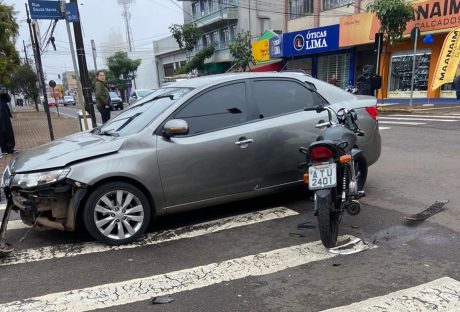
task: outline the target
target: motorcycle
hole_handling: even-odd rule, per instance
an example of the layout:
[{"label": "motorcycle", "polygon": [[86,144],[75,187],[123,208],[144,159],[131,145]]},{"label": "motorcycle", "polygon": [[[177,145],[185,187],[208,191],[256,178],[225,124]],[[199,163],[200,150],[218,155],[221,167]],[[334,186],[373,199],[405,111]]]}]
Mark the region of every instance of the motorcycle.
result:
[{"label": "motorcycle", "polygon": [[[309,189],[314,192],[314,212],[318,219],[318,224],[322,243],[327,248],[336,247],[339,224],[345,210],[351,215],[357,215],[361,209],[359,199],[365,196],[363,189],[367,174],[367,162],[361,150],[356,147],[358,136],[366,135],[358,126],[356,111],[342,108],[336,112],[331,106],[326,107],[318,106],[313,109],[320,113],[327,110],[329,121],[315,125],[319,128],[325,128],[317,139],[308,147],[300,147],[300,151],[306,155],[306,162],[298,167],[308,167],[308,173],[304,173],[304,183],[308,184]],[[337,121],[333,121],[333,113]]]}]

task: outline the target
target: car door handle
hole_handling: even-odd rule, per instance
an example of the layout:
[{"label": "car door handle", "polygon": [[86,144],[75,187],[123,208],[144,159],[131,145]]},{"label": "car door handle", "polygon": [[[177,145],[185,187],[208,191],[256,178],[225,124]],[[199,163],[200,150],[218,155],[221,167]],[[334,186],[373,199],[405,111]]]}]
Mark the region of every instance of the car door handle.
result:
[{"label": "car door handle", "polygon": [[251,139],[247,139],[243,140],[235,142],[235,145],[245,145],[253,142],[255,140]]}]

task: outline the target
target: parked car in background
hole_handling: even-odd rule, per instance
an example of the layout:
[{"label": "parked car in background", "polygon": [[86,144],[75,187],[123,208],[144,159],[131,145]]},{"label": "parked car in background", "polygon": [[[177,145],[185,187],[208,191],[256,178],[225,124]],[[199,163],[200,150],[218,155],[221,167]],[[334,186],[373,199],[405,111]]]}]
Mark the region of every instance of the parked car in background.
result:
[{"label": "parked car in background", "polygon": [[358,138],[356,146],[362,150],[368,166],[374,164],[380,156],[381,142],[375,97],[357,96],[303,74],[269,72],[229,74],[208,76],[182,81],[156,91],[102,125],[88,132],[81,132],[24,152],[11,161],[3,173],[2,183],[11,194],[15,209],[26,224],[35,224],[74,232],[76,226],[82,223],[93,237],[108,244],[122,244],[132,242],[144,233],[155,216],[190,210],[271,193],[303,184],[303,172],[297,168],[299,164],[305,162],[305,156],[299,152],[299,147],[311,144],[322,132],[317,126],[329,118],[327,112],[311,111],[317,106],[354,109],[364,136]]},{"label": "parked car in background", "polygon": [[123,102],[121,98],[114,92],[109,92],[110,100],[111,101],[110,104],[111,110],[118,110],[118,109],[122,110],[123,108]]},{"label": "parked car in background", "polygon": [[76,104],[75,100],[73,96],[64,96],[63,101],[64,99],[64,104],[65,106],[70,105],[74,105]]},{"label": "parked car in background", "polygon": [[129,99],[129,105],[131,105],[135,103],[137,101],[141,99],[155,91],[154,89],[136,89],[135,91],[134,89]]}]

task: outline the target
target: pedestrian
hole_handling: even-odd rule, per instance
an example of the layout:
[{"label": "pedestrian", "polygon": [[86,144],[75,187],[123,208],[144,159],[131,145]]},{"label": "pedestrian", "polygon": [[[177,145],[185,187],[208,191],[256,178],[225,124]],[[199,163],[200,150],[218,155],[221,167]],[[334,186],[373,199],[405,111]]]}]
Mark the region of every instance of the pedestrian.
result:
[{"label": "pedestrian", "polygon": [[105,80],[105,74],[103,70],[98,70],[96,74],[96,81],[94,87],[95,92],[96,104],[97,108],[100,113],[102,118],[102,122],[105,123],[110,119],[110,104],[109,91],[107,87],[104,82]]},{"label": "pedestrian", "polygon": [[457,101],[460,101],[460,73],[458,73],[456,77],[454,79],[454,89],[455,87]]},{"label": "pedestrian", "polygon": [[11,102],[11,98],[8,93],[5,87],[0,87],[0,146],[1,150],[4,154],[9,153],[14,153],[15,139],[12,125],[11,120],[13,117],[8,103]]},{"label": "pedestrian", "polygon": [[336,86],[338,85],[338,81],[335,74],[333,74],[329,80],[328,82],[333,85]]}]

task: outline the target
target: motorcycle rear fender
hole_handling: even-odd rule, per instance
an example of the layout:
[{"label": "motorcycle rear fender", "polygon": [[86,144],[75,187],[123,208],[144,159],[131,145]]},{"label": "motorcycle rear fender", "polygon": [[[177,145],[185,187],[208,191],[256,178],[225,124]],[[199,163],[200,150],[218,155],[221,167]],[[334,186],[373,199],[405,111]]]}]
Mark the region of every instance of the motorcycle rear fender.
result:
[{"label": "motorcycle rear fender", "polygon": [[358,157],[363,157],[363,153],[362,150],[355,148],[353,149],[352,150],[352,155],[353,159],[357,158]]},{"label": "motorcycle rear fender", "polygon": [[328,189],[324,189],[316,190],[315,192],[316,196],[321,198],[325,199],[331,196],[331,193],[332,189],[330,188]]}]

